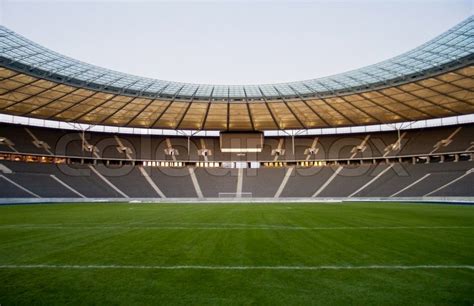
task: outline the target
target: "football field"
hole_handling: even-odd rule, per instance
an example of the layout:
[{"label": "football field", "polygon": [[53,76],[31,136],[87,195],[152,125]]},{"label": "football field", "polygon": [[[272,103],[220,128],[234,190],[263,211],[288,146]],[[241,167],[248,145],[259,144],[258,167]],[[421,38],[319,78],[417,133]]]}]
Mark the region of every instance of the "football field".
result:
[{"label": "football field", "polygon": [[176,305],[459,305],[474,305],[474,206],[430,204],[360,203],[300,204],[296,203],[260,204],[118,204],[59,204],[0,206],[0,304],[85,305]]}]

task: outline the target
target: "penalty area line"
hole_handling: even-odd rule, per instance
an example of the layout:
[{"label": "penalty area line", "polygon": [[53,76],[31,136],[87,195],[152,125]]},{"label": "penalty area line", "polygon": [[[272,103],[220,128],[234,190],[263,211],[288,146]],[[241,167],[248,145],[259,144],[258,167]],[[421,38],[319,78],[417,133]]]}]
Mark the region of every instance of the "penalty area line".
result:
[{"label": "penalty area line", "polygon": [[353,266],[339,266],[335,265],[319,266],[218,266],[196,265],[178,265],[170,266],[148,265],[63,265],[41,264],[32,264],[28,265],[0,265],[0,269],[66,269],[89,270],[119,269],[152,270],[309,270],[307,271],[316,270],[409,270],[432,269],[461,269],[474,270],[474,265],[375,265]]}]

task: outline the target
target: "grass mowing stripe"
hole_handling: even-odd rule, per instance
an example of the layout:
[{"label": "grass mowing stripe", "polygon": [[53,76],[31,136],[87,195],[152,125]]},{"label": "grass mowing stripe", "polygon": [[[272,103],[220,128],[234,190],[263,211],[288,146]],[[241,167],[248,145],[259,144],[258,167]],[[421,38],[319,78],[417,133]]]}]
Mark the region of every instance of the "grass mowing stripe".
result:
[{"label": "grass mowing stripe", "polygon": [[157,205],[143,212],[134,204],[95,204],[39,205],[0,207],[0,303],[7,305],[106,305],[111,304],[124,305],[309,305],[313,304],[336,305],[472,305],[474,278],[474,206],[353,203],[349,205],[307,205],[291,204],[291,210],[282,205],[237,204]]},{"label": "grass mowing stripe", "polygon": [[4,225],[0,226],[0,229],[128,229],[163,230],[386,230],[409,229],[472,229],[474,226],[363,226],[323,227],[310,227],[266,225],[256,226],[226,226],[223,223],[223,226],[203,226],[205,227],[196,226],[192,227],[188,226],[146,226],[126,225],[84,226],[80,226],[68,225],[64,226],[60,225]]},{"label": "grass mowing stripe", "polygon": [[376,270],[380,269],[387,270],[403,270],[426,269],[463,269],[474,270],[474,265],[376,265],[354,266],[337,266],[333,265],[329,266],[217,266],[195,265],[182,265],[166,266],[144,265],[61,265],[39,264],[34,264],[32,265],[0,265],[0,269],[144,269],[167,270],[368,270]]}]

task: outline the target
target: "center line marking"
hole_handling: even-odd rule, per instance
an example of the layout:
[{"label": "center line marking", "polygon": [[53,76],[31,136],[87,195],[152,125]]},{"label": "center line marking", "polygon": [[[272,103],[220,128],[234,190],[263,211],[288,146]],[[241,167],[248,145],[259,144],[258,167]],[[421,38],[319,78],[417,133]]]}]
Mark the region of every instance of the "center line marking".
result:
[{"label": "center line marking", "polygon": [[474,226],[364,226],[352,227],[348,226],[340,227],[309,227],[287,226],[274,225],[274,226],[245,225],[239,226],[232,225],[228,226],[159,226],[125,225],[95,226],[82,225],[78,226],[48,225],[1,225],[0,229],[79,229],[132,229],[155,230],[383,230],[416,229],[472,229]]},{"label": "center line marking", "polygon": [[470,265],[383,265],[347,266],[330,265],[312,266],[222,266],[200,265],[174,265],[170,266],[150,265],[80,265],[66,264],[62,265],[44,264],[9,264],[5,265],[0,265],[0,269],[90,269],[103,269],[139,269],[143,270],[147,269],[162,270],[406,270],[429,269],[459,269],[474,270],[474,266]]}]

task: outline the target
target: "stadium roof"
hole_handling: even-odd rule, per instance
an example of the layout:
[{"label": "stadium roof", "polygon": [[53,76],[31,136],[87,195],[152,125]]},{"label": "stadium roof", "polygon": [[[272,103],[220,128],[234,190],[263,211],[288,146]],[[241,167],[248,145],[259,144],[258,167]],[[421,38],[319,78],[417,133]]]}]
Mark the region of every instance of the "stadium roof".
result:
[{"label": "stadium roof", "polygon": [[413,50],[391,59],[359,69],[323,78],[285,83],[257,85],[222,85],[194,84],[166,81],[134,76],[91,65],[62,55],[47,49],[0,25],[0,113],[56,120],[127,127],[206,130],[253,130],[296,129],[364,125],[417,120],[474,113],[474,17],[472,16],[447,32]]}]

